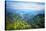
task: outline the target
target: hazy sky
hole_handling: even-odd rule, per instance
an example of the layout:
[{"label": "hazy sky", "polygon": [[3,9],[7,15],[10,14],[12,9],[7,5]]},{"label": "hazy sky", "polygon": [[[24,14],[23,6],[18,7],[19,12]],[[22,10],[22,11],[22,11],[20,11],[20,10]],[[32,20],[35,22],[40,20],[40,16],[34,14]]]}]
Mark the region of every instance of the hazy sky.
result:
[{"label": "hazy sky", "polygon": [[36,2],[7,2],[6,5],[7,3],[7,8],[18,9],[18,10],[21,9],[28,9],[37,11],[38,10],[43,10],[44,8],[44,3]]},{"label": "hazy sky", "polygon": [[44,0],[4,0],[7,1],[27,1],[38,2],[44,2]]}]

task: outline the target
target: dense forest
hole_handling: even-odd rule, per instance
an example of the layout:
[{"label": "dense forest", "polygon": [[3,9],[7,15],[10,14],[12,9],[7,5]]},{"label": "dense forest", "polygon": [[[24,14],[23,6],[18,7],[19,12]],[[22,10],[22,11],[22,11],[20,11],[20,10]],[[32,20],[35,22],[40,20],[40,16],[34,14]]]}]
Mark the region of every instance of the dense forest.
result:
[{"label": "dense forest", "polygon": [[[34,18],[31,18],[31,14],[29,20],[27,17],[27,21],[25,17],[24,20],[19,14],[15,13],[16,14],[12,13],[7,13],[6,16],[6,20],[5,25],[6,23],[6,28],[4,29],[9,30],[14,30],[25,29],[29,29],[40,28],[44,28],[44,25],[45,21],[44,23],[45,18],[44,14],[38,14],[32,17]],[[25,15],[26,15],[26,14],[25,13]]]}]

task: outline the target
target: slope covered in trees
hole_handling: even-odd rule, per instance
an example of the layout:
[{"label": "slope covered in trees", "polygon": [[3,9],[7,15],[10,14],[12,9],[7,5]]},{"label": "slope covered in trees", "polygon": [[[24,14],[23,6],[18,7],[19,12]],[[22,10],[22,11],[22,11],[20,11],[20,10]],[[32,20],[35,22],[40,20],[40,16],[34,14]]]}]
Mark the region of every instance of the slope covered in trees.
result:
[{"label": "slope covered in trees", "polygon": [[[10,30],[19,29],[27,29],[31,27],[31,25],[29,25],[26,21],[22,20],[20,16],[17,16],[15,13],[15,16],[14,14],[11,18],[10,15],[6,16],[6,30]],[[11,19],[12,17],[12,21],[10,21]]]},{"label": "slope covered in trees", "polygon": [[38,28],[44,28],[44,22],[45,24],[44,19],[45,19],[44,16],[45,18],[44,14],[39,14],[33,17],[31,21],[31,16],[29,21],[29,19],[26,21],[25,19],[21,19],[23,18],[18,14],[8,13],[10,14],[6,15],[6,30],[12,30],[21,29],[25,29]]}]

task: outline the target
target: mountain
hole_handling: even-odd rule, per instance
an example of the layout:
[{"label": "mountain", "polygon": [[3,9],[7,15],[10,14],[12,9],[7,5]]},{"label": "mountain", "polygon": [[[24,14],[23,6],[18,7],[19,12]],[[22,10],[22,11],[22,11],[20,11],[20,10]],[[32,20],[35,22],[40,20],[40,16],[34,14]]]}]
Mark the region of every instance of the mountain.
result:
[{"label": "mountain", "polygon": [[38,14],[44,14],[44,10],[37,10],[39,11],[29,10],[25,9],[24,11],[24,9],[18,10],[17,9],[15,10],[10,8],[6,8],[6,13],[7,15],[11,15],[12,18],[13,14],[21,15],[20,16],[21,18],[27,21],[28,20],[32,20],[32,18]]}]

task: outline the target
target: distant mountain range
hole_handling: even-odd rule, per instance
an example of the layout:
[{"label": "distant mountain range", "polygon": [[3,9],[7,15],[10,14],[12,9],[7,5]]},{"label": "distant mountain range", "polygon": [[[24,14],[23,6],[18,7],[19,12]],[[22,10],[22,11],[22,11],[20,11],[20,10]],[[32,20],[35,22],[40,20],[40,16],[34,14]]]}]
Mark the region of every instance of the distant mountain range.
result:
[{"label": "distant mountain range", "polygon": [[[25,20],[29,20],[33,18],[35,16],[39,14],[44,14],[45,11],[43,10],[36,11],[30,10],[25,11],[21,10],[16,10],[8,8],[6,10],[6,15],[8,13],[15,14],[16,12],[16,14],[21,16],[21,18]],[[11,14],[11,16],[12,16],[12,15]]]},{"label": "distant mountain range", "polygon": [[15,10],[10,8],[6,8],[6,13],[14,13],[15,14],[16,13],[21,15],[21,16],[26,14],[31,15],[43,14],[45,11],[43,10],[36,11],[30,10],[24,9],[26,10],[20,9],[22,10],[16,10],[18,9]]}]

